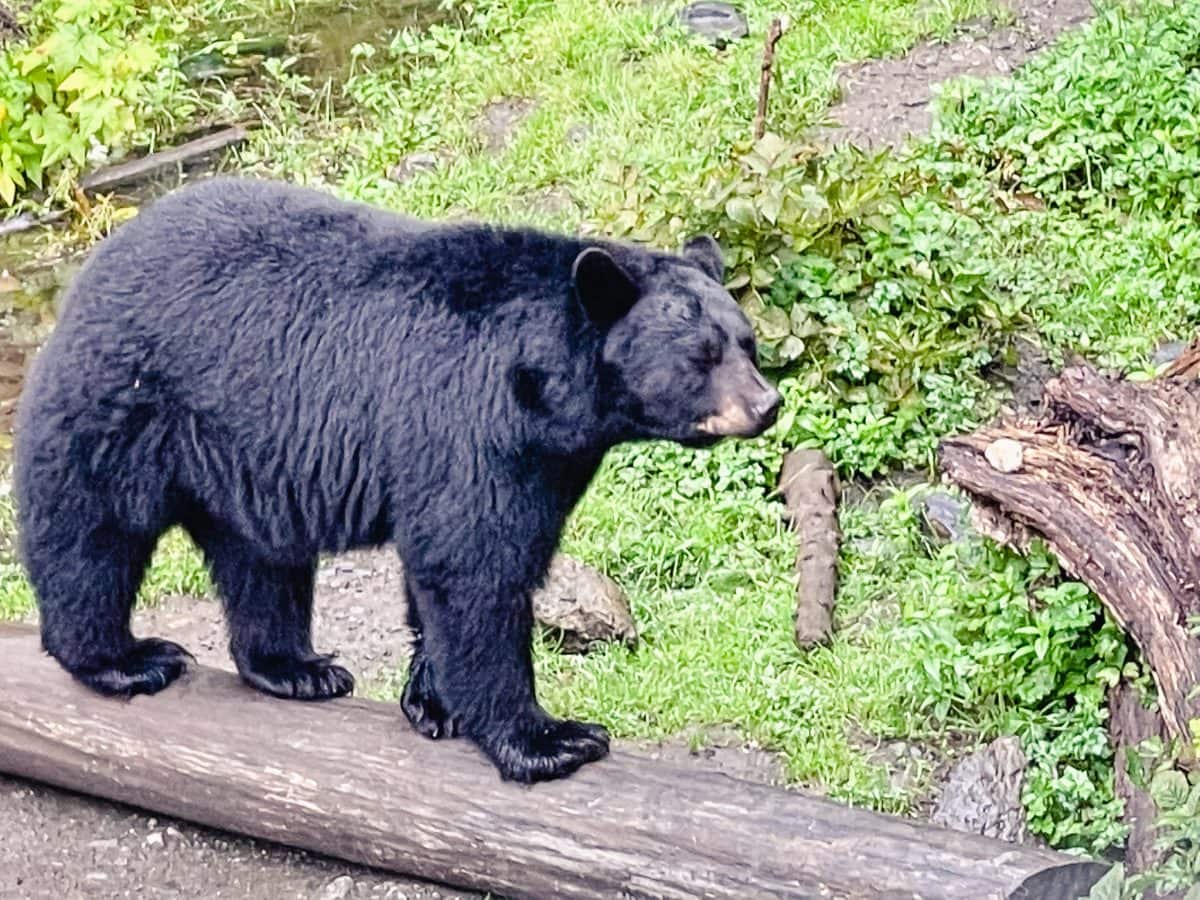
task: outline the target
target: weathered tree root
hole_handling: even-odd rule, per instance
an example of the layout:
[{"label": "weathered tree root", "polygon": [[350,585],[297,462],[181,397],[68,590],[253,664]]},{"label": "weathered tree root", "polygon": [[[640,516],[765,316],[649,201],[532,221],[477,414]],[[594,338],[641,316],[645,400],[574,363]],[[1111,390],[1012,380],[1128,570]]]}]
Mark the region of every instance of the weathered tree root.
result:
[{"label": "weathered tree root", "polygon": [[780,485],[791,525],[798,535],[799,544],[795,567],[798,582],[794,629],[796,645],[805,650],[828,642],[832,632],[832,619],[836,599],[840,534],[837,512],[838,485],[835,469],[820,450],[797,450],[786,455],[783,464]]},{"label": "weathered tree root", "polygon": [[[1076,365],[1045,386],[1041,421],[1014,420],[942,443],[939,454],[942,471],[984,505],[980,518],[997,539],[1020,546],[1022,527],[1042,535],[1065,568],[1093,588],[1115,620],[1132,636],[1154,676],[1166,732],[1190,749],[1190,721],[1200,715],[1200,638],[1189,623],[1200,611],[1200,381],[1168,376],[1143,385],[1103,375],[1087,365]],[[1019,460],[1003,460],[998,440],[1019,444]]]}]

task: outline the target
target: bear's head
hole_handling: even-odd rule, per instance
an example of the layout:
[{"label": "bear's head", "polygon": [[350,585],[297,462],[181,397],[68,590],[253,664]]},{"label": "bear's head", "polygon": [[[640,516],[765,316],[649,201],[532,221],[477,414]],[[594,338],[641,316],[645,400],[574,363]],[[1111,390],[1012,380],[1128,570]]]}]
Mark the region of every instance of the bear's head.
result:
[{"label": "bear's head", "polygon": [[719,246],[711,237],[703,236],[688,240],[681,255],[640,253],[617,247],[588,247],[575,258],[572,273],[574,291],[590,322],[601,332],[598,355],[600,405],[625,438],[667,439],[692,446],[706,446],[726,437],[755,437],[775,422],[781,395],[762,377],[757,365],[756,346],[751,324],[723,285],[724,265]]}]

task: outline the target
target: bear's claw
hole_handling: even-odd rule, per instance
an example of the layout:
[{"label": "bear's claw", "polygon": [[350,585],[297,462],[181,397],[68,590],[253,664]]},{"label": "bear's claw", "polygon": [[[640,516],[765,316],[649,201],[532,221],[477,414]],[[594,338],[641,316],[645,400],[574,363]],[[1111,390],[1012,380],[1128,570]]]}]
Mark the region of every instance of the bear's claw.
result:
[{"label": "bear's claw", "polygon": [[587,763],[602,759],[609,753],[609,734],[600,724],[554,719],[539,710],[537,714],[526,716],[516,721],[497,738],[485,738],[479,745],[499,769],[502,778],[527,784],[566,777]]}]

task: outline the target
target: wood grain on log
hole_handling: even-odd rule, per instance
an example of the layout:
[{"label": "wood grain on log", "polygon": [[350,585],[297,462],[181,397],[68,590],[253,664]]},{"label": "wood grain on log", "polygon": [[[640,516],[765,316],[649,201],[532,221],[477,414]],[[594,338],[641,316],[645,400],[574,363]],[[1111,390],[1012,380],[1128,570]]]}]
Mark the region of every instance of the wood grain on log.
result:
[{"label": "wood grain on log", "polygon": [[838,486],[836,472],[825,454],[818,450],[798,450],[788,453],[784,458],[780,480],[780,486],[791,527],[797,532],[799,545],[795,565],[798,584],[794,617],[794,638],[798,648],[807,649],[828,642],[832,632],[832,620],[836,599],[840,534],[837,512]]},{"label": "wood grain on log", "polygon": [[[1154,675],[1167,732],[1190,747],[1190,720],[1200,718],[1200,640],[1190,624],[1200,609],[1200,381],[1162,378],[1142,385],[1103,375],[1085,364],[1069,368],[1045,388],[1043,418],[1036,422],[1016,420],[943,442],[939,452],[941,469],[951,479],[1003,518],[1044,537],[1064,568],[1091,587],[1120,626],[1133,638]],[[987,449],[1000,439],[1016,440],[1023,450],[1019,469],[1000,472],[987,460]]]},{"label": "wood grain on log", "polygon": [[565,780],[528,788],[501,782],[492,766],[464,741],[432,742],[413,733],[392,705],[355,699],[309,704],[273,699],[248,688],[232,675],[199,668],[159,695],[124,701],[99,697],[76,684],[41,650],[30,628],[0,626],[0,770],[174,816],[426,879],[518,897],[741,898],[774,897],[880,898],[1007,898],[1025,882],[1051,871],[1085,892],[1106,868],[1037,848],[1004,843],[849,808],[824,800],[617,753]]}]

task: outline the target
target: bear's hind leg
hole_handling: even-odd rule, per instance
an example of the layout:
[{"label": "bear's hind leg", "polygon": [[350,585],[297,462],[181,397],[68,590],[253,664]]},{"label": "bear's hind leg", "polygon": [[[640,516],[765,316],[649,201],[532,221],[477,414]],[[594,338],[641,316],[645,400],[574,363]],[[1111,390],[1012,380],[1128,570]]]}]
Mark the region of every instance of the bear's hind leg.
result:
[{"label": "bear's hind leg", "polygon": [[333,656],[314,653],[311,642],[311,623],[315,562],[297,566],[276,565],[260,559],[247,541],[216,528],[190,529],[207,557],[212,576],[225,603],[231,653],[242,678],[253,687],[276,697],[307,700],[324,700],[351,693],[354,685],[353,676],[344,668],[333,663]]},{"label": "bear's hind leg", "polygon": [[108,525],[80,533],[78,522],[64,521],[60,514],[54,523],[34,523],[26,519],[27,530],[40,536],[36,543],[27,540],[25,550],[26,561],[39,606],[43,647],[76,679],[101,694],[128,697],[139,694],[154,694],[166,687],[184,672],[191,656],[181,645],[157,638],[135,639],[130,631],[130,618],[136,595],[157,540],[145,536],[128,534]]}]

